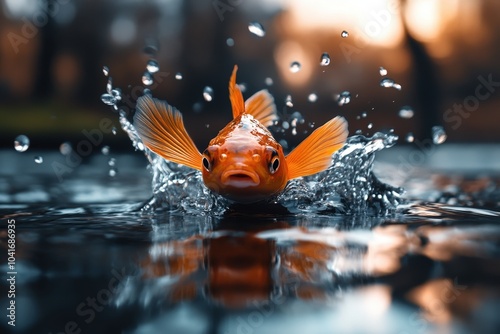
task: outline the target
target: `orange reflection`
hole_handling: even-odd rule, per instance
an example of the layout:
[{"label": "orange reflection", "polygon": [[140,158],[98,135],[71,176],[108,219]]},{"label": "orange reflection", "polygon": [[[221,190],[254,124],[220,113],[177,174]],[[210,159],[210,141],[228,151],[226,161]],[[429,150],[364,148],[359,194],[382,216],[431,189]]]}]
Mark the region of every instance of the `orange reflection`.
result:
[{"label": "orange reflection", "polygon": [[[174,240],[152,246],[148,257],[141,265],[143,269],[143,280],[147,283],[157,280],[173,282],[164,289],[166,296],[169,300],[192,299],[200,295],[216,303],[233,308],[245,307],[253,303],[267,302],[272,299],[274,291],[303,299],[326,300],[332,292],[331,287],[337,277],[349,277],[359,275],[383,275],[393,273],[399,269],[401,256],[407,253],[412,242],[405,235],[405,228],[401,226],[392,226],[373,231],[350,231],[344,232],[329,228],[322,230],[310,230],[288,226],[286,222],[276,222],[265,224],[252,221],[250,227],[242,227],[241,221],[236,222],[232,218],[219,223],[219,230],[213,232],[208,236],[197,235],[184,240]],[[375,295],[388,295],[387,291],[381,291],[374,289]]]}]

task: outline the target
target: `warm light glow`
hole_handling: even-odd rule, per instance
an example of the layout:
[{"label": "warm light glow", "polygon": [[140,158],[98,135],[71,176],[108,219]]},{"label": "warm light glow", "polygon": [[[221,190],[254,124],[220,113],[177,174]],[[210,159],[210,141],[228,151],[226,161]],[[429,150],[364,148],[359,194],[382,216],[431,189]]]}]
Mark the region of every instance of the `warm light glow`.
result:
[{"label": "warm light glow", "polygon": [[[316,65],[304,48],[298,43],[291,41],[284,41],[278,45],[274,53],[275,62],[282,78],[289,84],[293,86],[299,86],[308,83],[312,75],[313,69]],[[290,69],[291,62],[299,62],[301,66],[300,70],[294,73]]]},{"label": "warm light glow", "polygon": [[439,1],[431,0],[408,0],[404,13],[408,28],[414,37],[423,42],[430,42],[440,37],[447,25],[456,18],[458,9],[458,1],[456,0]]},{"label": "warm light glow", "polygon": [[289,7],[289,11],[292,15],[293,29],[300,30],[322,29],[337,30],[340,36],[341,31],[345,30],[349,32],[349,36],[346,41],[350,40],[354,43],[359,43],[389,47],[397,46],[403,40],[403,26],[401,20],[399,6],[399,1],[393,0],[354,0],[350,1],[338,0],[320,0],[313,3],[305,0],[293,0],[288,3]]}]

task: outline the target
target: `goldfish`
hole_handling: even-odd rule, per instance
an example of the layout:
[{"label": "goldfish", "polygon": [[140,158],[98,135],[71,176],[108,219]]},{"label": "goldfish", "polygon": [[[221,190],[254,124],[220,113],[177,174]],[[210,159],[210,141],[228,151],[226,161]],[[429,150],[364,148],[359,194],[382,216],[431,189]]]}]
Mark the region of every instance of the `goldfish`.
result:
[{"label": "goldfish", "polygon": [[289,180],[318,173],[330,167],[333,153],[340,149],[344,144],[348,136],[347,122],[343,117],[337,116],[315,130],[287,155],[268,129],[278,117],[274,99],[270,93],[264,89],[259,91],[244,101],[242,92],[236,82],[237,65],[235,65],[229,81],[229,98],[231,103],[233,119],[210,141],[207,148],[201,153],[186,130],[183,121],[182,115],[177,109],[166,102],[147,95],[141,96],[137,101],[134,125],[144,145],[150,150],[167,160],[201,171],[204,184],[208,189],[231,201],[244,204],[264,201],[274,197],[283,191]]}]

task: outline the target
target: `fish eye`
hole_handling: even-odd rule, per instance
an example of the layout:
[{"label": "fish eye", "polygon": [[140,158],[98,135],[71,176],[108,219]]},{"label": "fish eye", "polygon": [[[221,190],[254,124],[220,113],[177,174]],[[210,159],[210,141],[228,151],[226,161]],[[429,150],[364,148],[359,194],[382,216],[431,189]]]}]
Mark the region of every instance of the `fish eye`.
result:
[{"label": "fish eye", "polygon": [[276,156],[272,158],[271,161],[269,168],[269,169],[271,173],[272,174],[276,173],[279,167],[280,163],[279,158]]},{"label": "fish eye", "polygon": [[206,170],[206,171],[210,172],[211,171],[211,167],[210,158],[206,149],[205,152],[203,154],[202,162],[203,166]]}]

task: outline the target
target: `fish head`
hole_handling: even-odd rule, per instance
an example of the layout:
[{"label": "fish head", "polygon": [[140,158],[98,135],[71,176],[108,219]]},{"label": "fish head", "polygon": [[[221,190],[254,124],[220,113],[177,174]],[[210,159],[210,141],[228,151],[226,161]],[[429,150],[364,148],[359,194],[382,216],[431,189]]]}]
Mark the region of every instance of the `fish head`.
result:
[{"label": "fish head", "polygon": [[204,152],[202,158],[202,174],[205,185],[214,192],[230,200],[241,203],[253,203],[267,199],[283,190],[288,180],[287,164],[281,145],[261,145],[249,143],[236,145],[232,143],[226,143],[222,145],[210,145]]}]

